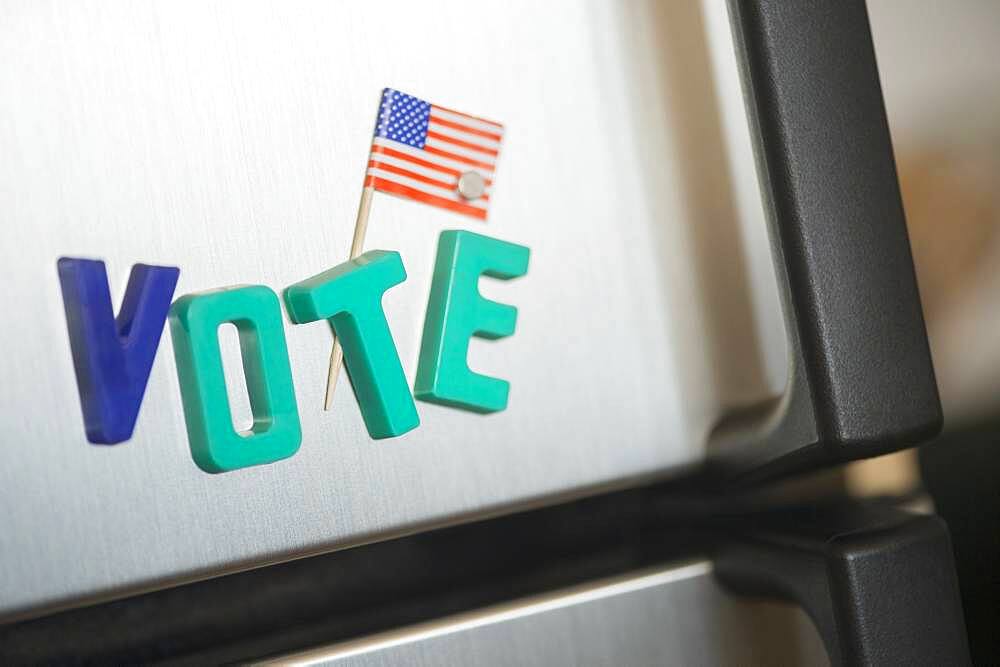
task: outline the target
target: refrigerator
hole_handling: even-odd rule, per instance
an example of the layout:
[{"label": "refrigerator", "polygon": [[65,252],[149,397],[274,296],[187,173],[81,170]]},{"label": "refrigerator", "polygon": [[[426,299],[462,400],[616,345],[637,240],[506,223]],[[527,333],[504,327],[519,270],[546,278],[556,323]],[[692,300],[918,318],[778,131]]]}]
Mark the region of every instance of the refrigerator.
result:
[{"label": "refrigerator", "polygon": [[940,433],[942,409],[897,171],[873,24],[906,8],[859,1],[549,2],[11,2],[0,4],[0,171],[4,456],[0,472],[0,655],[4,664],[842,665],[971,663],[949,529],[920,486],[863,493],[853,462],[912,450]]}]

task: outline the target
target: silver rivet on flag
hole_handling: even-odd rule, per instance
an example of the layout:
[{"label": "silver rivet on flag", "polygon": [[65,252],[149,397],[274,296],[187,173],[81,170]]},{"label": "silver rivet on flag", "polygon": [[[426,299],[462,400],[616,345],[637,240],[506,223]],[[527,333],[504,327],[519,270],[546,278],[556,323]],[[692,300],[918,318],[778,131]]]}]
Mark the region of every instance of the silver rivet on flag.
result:
[{"label": "silver rivet on flag", "polygon": [[458,180],[457,188],[460,195],[467,200],[474,200],[482,197],[485,192],[486,184],[484,179],[478,172],[472,171],[468,171],[461,174]]}]

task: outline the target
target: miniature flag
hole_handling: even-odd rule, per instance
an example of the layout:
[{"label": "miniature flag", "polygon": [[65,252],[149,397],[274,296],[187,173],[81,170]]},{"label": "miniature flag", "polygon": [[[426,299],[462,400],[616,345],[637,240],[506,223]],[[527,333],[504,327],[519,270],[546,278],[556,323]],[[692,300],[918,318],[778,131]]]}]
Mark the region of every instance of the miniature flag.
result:
[{"label": "miniature flag", "polygon": [[504,129],[500,124],[440,107],[393,89],[384,89],[381,101],[364,186],[486,220],[494,172]]}]

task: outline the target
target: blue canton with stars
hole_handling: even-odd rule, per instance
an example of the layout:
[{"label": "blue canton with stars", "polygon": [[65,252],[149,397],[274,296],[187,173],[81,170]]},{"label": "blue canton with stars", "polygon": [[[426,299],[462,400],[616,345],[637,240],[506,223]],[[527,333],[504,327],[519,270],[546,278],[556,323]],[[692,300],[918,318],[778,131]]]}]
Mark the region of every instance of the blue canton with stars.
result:
[{"label": "blue canton with stars", "polygon": [[431,104],[420,99],[387,87],[383,92],[376,122],[374,136],[387,138],[423,150],[427,136]]}]

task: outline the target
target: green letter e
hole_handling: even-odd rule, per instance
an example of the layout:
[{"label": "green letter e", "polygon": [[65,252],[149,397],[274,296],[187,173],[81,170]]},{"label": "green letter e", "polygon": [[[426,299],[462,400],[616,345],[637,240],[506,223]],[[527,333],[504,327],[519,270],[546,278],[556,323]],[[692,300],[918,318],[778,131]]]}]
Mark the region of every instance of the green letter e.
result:
[{"label": "green letter e", "polygon": [[475,373],[469,369],[467,359],[470,337],[475,336],[494,339],[513,335],[518,314],[515,307],[485,299],[479,294],[478,283],[481,275],[506,280],[524,275],[528,271],[529,248],[465,231],[444,231],[440,236],[431,292],[426,315],[415,386],[415,396],[420,400],[483,413],[502,411],[507,405],[510,384],[504,380]]}]

